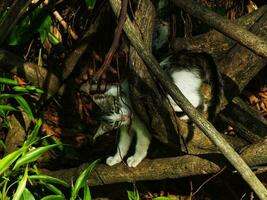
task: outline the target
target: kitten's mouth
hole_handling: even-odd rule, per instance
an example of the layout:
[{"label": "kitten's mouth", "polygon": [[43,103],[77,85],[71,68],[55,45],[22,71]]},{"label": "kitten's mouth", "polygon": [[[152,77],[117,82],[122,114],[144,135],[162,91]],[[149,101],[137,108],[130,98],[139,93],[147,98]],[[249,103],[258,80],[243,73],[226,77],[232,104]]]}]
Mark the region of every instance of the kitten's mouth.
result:
[{"label": "kitten's mouth", "polygon": [[121,121],[126,121],[131,119],[132,118],[132,114],[124,114],[126,115],[121,115]]}]

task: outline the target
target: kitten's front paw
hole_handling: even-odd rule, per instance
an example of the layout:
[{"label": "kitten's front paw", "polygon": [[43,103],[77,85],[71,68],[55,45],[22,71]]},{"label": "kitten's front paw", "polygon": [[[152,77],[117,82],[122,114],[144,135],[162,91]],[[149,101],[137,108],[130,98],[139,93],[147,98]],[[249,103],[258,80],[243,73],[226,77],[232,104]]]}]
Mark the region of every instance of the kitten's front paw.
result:
[{"label": "kitten's front paw", "polygon": [[112,156],[108,157],[106,160],[106,164],[110,166],[112,166],[116,164],[121,162],[122,160],[120,157]]},{"label": "kitten's front paw", "polygon": [[132,156],[128,158],[127,161],[127,165],[130,167],[136,167],[143,159]]}]

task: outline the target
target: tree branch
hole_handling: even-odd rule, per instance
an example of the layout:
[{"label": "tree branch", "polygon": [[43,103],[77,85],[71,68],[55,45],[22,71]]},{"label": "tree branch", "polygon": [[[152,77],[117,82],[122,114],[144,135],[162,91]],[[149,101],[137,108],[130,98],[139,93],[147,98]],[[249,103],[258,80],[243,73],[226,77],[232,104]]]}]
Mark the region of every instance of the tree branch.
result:
[{"label": "tree branch", "polygon": [[[92,186],[124,182],[131,182],[149,180],[160,180],[170,178],[180,178],[192,176],[212,174],[216,173],[226,166],[229,167],[229,163],[225,161],[220,154],[210,154],[206,160],[204,154],[203,157],[191,155],[187,155],[176,157],[153,159],[145,159],[135,168],[129,168],[125,163],[121,163],[111,167],[104,164],[101,164],[96,167],[91,175],[88,179],[88,184]],[[266,140],[252,145],[242,152],[242,157],[252,166],[266,164],[267,160],[266,156],[267,144],[266,146]],[[73,177],[77,177],[88,164],[84,164],[76,168],[62,169],[54,171],[45,169],[41,169],[41,173],[62,179],[70,183],[73,181]],[[266,148],[261,148],[262,144],[263,142]],[[259,173],[264,173],[263,171]]]},{"label": "tree branch", "polygon": [[180,0],[171,0],[175,3],[174,4],[181,8],[190,14],[200,19],[204,22],[208,24],[209,26],[213,27],[220,32],[237,41],[257,54],[266,58],[267,58],[267,43],[266,41],[240,26],[223,17],[218,14],[211,11],[207,8],[200,4],[192,0],[186,0],[188,1]]},{"label": "tree branch", "polygon": [[[144,61],[151,72],[160,82],[164,88],[170,95],[174,100],[187,114],[191,119],[212,141],[219,149],[229,161],[237,170],[241,175],[246,182],[248,183],[258,196],[259,198],[263,200],[267,198],[267,190],[247,165],[242,159],[224,139],[220,134],[213,126],[213,125],[204,118],[191,104],[184,96],[171,80],[160,67],[157,61],[149,51],[144,46],[139,32],[138,32],[128,17],[124,26],[124,30],[127,36],[137,51],[140,56]],[[110,0],[110,3],[117,17],[121,6],[119,0]],[[265,54],[263,50],[263,54],[267,55],[267,50]],[[263,45],[267,42],[263,41]]]}]

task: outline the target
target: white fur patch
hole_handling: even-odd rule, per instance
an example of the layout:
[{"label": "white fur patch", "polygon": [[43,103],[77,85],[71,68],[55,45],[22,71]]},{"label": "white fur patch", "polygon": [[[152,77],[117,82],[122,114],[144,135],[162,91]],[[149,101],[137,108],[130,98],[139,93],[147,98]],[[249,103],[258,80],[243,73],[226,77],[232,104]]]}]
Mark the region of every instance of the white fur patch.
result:
[{"label": "white fur patch", "polygon": [[[180,89],[184,96],[188,99],[191,104],[195,107],[199,106],[202,102],[202,98],[200,94],[200,86],[201,88],[202,81],[199,74],[197,70],[192,71],[186,70],[179,70],[172,72],[171,76],[176,86]],[[182,109],[176,104],[172,98],[169,95],[167,96],[173,108],[176,112],[182,112]]]}]

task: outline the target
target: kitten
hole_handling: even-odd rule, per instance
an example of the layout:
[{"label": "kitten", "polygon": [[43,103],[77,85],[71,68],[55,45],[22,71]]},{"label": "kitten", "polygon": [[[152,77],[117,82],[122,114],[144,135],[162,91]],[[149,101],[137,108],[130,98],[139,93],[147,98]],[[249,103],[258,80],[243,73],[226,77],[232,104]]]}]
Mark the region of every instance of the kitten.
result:
[{"label": "kitten", "polygon": [[[172,55],[163,60],[160,64],[185,96],[193,106],[202,112],[208,112],[208,120],[212,122],[214,121],[219,111],[219,107],[223,96],[223,83],[222,78],[217,66],[212,58],[209,54],[205,53],[178,52]],[[211,98],[209,102],[205,101],[203,96],[200,91],[203,84],[208,84],[211,88]],[[184,112],[182,110],[174,101],[168,94],[167,97],[175,111],[175,112],[179,113],[180,119],[188,119],[187,115],[180,115]]]},{"label": "kitten", "polygon": [[[116,103],[119,108],[118,112],[114,111],[115,109],[113,108],[111,113],[103,117],[102,118],[102,122],[96,132],[94,139],[108,131],[107,130],[107,125],[110,130],[116,128],[120,128],[120,136],[119,141],[115,155],[111,156],[106,159],[106,163],[110,166],[114,165],[121,162],[126,155],[129,149],[133,139],[134,133],[136,134],[136,142],[135,151],[134,155],[129,157],[126,162],[129,167],[135,167],[146,157],[148,148],[151,140],[151,136],[146,126],[133,111],[130,101],[129,96],[129,90],[128,81],[124,81],[120,86],[110,86],[112,87],[103,94],[106,96],[111,97],[115,97],[117,101]],[[96,100],[99,105],[99,100],[94,99],[95,102]]]},{"label": "kitten", "polygon": [[[128,82],[124,81],[120,86],[113,86],[103,94],[105,95],[103,96],[115,98],[117,103],[118,111],[113,110],[111,113],[102,117],[102,122],[95,135],[94,139],[110,130],[118,128],[120,129],[120,138],[115,155],[107,158],[106,163],[111,166],[121,162],[126,155],[132,142],[134,133],[136,133],[136,143],[134,155],[127,159],[127,165],[130,167],[135,167],[146,157],[148,148],[151,141],[151,136],[146,126],[134,112],[132,108],[129,96],[129,89]],[[221,89],[216,87],[217,86],[221,87],[221,79],[217,68],[212,59],[209,55],[201,53],[180,53],[175,55],[170,56],[160,63],[163,68],[165,68],[166,73],[170,76],[175,84],[194,107],[199,108],[203,111],[207,111],[211,107],[212,104],[208,106],[204,101],[200,91],[203,82],[209,82],[213,81],[215,83],[212,87],[212,92],[218,92],[217,96],[220,96]],[[167,98],[176,113],[183,113],[182,109],[177,105],[169,95],[167,95]],[[212,117],[216,116],[217,109],[211,113]],[[180,119],[188,120],[188,116],[184,115]],[[219,99],[215,98],[214,103],[217,103]],[[220,79],[216,81],[214,81],[215,79]],[[213,75],[209,73],[214,73]]]}]

